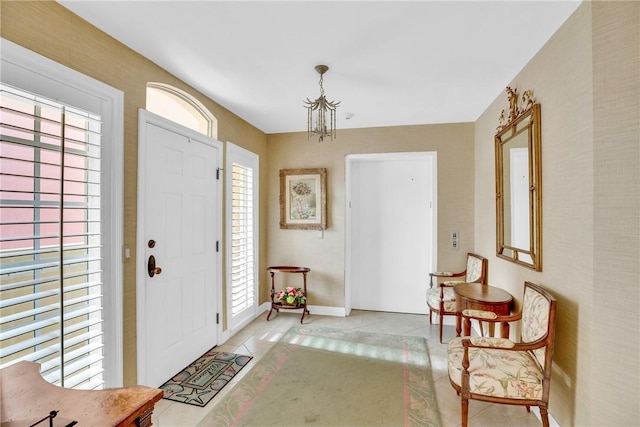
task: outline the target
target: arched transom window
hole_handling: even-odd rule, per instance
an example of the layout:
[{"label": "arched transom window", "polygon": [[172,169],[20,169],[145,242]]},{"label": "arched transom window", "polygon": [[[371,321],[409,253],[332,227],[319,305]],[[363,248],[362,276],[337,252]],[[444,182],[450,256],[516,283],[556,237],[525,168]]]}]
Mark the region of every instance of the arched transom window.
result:
[{"label": "arched transom window", "polygon": [[192,96],[181,90],[166,84],[151,82],[147,83],[146,109],[151,112],[159,115],[210,137],[217,139],[217,120],[209,110],[201,103]]}]

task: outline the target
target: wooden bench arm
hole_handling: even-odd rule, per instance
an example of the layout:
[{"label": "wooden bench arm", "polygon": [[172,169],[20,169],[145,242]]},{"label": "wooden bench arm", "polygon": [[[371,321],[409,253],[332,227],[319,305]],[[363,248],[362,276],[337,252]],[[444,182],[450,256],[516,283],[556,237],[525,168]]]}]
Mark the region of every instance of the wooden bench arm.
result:
[{"label": "wooden bench arm", "polygon": [[430,288],[433,288],[433,278],[435,277],[439,278],[446,277],[458,277],[466,275],[466,270],[464,271],[459,273],[445,272],[437,272],[429,273],[430,279]]},{"label": "wooden bench arm", "polygon": [[466,337],[462,339],[461,343],[464,349],[465,355],[467,355],[469,348],[476,348],[513,351],[531,351],[548,345],[547,335],[546,335],[537,340],[527,343],[517,343],[505,338],[483,337]]},{"label": "wooden bench arm", "polygon": [[507,323],[516,321],[520,320],[522,316],[521,312],[515,314],[505,315],[498,315],[495,313],[489,311],[477,310],[467,310],[462,311],[462,317],[465,319],[472,319],[481,321],[485,322],[496,323]]}]

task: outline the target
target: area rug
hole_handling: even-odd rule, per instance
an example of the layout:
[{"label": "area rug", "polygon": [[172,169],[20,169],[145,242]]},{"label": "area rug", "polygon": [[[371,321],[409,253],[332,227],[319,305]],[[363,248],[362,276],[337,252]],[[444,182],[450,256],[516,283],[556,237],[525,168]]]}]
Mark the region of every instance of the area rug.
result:
[{"label": "area rug", "polygon": [[164,398],[166,399],[199,406],[205,406],[253,357],[230,353],[218,352],[211,349],[164,384],[160,388],[164,390]]},{"label": "area rug", "polygon": [[331,426],[440,426],[440,418],[431,371],[427,345],[425,338],[340,330],[303,325],[291,328],[245,375],[226,396],[222,398],[202,420],[199,426],[300,426],[304,425]]}]

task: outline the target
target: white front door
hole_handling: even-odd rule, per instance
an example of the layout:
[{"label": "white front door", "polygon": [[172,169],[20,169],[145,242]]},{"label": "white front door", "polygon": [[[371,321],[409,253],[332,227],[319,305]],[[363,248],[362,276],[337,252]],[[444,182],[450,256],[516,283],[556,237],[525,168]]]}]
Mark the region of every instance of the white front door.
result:
[{"label": "white front door", "polygon": [[347,157],[347,250],[346,271],[347,313],[351,308],[360,309],[421,314],[425,312],[424,293],[427,286],[429,272],[433,271],[436,254],[436,220],[435,211],[436,189],[436,153],[390,153],[388,154],[354,155]]},{"label": "white front door", "polygon": [[[217,180],[217,169],[221,166],[222,144],[141,109],[139,120],[140,131],[139,146],[138,199],[138,276],[137,293],[138,383],[156,387],[163,383],[218,343],[217,313],[219,304],[220,268],[219,246],[221,223],[221,181]],[[152,270],[154,260],[156,271]]]}]

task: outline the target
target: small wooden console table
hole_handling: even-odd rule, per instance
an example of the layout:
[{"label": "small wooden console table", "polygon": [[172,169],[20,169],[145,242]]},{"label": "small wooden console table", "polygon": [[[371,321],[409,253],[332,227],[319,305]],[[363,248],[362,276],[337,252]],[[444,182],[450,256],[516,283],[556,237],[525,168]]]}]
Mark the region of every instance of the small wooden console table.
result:
[{"label": "small wooden console table", "polygon": [[145,427],[150,426],[155,403],[163,397],[163,390],[142,386],[97,390],[84,390],[61,388],[46,381],[40,374],[40,364],[32,362],[22,361],[0,370],[0,380],[2,408],[0,420],[3,427],[29,426],[35,423],[44,427],[51,425],[56,426],[92,426]]},{"label": "small wooden console table", "polygon": [[305,314],[310,314],[307,308],[307,303],[295,306],[283,304],[277,301],[274,301],[274,297],[276,293],[275,286],[275,273],[299,273],[303,275],[303,292],[306,297],[307,295],[307,274],[311,268],[295,266],[272,266],[267,268],[267,270],[270,274],[271,280],[271,289],[270,293],[271,301],[271,308],[266,320],[269,320],[273,310],[277,312],[282,309],[288,310],[297,309],[302,309],[302,316],[300,322],[303,323]]},{"label": "small wooden console table", "polygon": [[[466,309],[471,309],[489,311],[493,312],[499,315],[506,315],[510,314],[510,310],[513,299],[512,295],[504,290],[493,286],[485,285],[478,283],[462,283],[453,287],[456,297],[456,333],[459,338],[462,328],[462,312]],[[501,337],[509,338],[509,323],[502,323],[501,330]],[[468,319],[465,321],[464,330],[465,336],[470,336],[471,323]],[[489,326],[490,330],[489,333],[493,336],[493,322]]]}]

